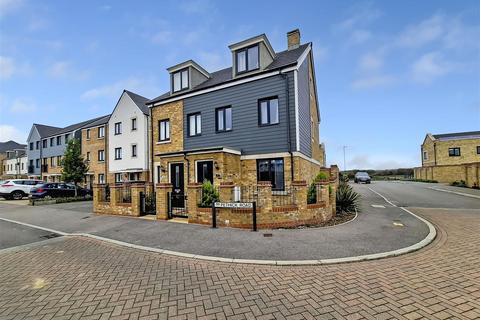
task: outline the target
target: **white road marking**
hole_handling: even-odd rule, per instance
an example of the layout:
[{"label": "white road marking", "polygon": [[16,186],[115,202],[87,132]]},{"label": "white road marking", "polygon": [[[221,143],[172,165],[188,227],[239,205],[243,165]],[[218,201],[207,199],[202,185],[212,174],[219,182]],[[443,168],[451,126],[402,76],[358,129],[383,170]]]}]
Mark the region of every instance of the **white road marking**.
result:
[{"label": "white road marking", "polygon": [[385,208],[385,206],[381,205],[376,205],[372,204],[371,206],[375,208]]},{"label": "white road marking", "polygon": [[465,193],[454,191],[443,189],[432,187],[428,187],[428,188],[433,190],[438,191],[449,193],[455,194],[463,196],[475,198],[480,199],[480,196],[470,194],[466,193]]},{"label": "white road marking", "polygon": [[390,201],[384,196],[376,191],[369,187],[368,188],[368,189],[381,197],[388,203],[394,207],[396,207],[398,206],[394,204]]}]

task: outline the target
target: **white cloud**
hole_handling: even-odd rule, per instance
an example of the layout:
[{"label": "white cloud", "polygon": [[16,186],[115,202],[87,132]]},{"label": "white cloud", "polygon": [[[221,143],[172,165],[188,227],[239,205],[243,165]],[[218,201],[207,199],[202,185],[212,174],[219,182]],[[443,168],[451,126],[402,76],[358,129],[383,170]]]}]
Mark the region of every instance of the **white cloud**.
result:
[{"label": "white cloud", "polygon": [[359,68],[360,70],[369,72],[373,71],[377,71],[382,68],[384,63],[382,55],[375,53],[368,53],[363,55],[360,59],[359,64]]},{"label": "white cloud", "polygon": [[349,17],[334,26],[334,29],[339,30],[349,30],[354,29],[360,26],[366,25],[372,22],[382,16],[382,12],[378,9],[373,7],[372,3],[362,3],[360,4],[356,4],[350,8],[349,13],[350,11]]},{"label": "white cloud", "polygon": [[29,65],[27,64],[18,64],[13,58],[4,56],[0,56],[0,79],[8,79],[13,76],[16,75],[24,75],[29,74],[31,70]]},{"label": "white cloud", "polygon": [[229,65],[231,63],[229,59],[230,57],[224,54],[220,54],[211,52],[206,52],[204,51],[199,53],[199,60],[200,65],[210,72],[216,71],[220,69],[222,69]]},{"label": "white cloud", "polygon": [[402,46],[415,47],[422,46],[429,43],[439,39],[444,35],[445,31],[445,26],[446,20],[443,15],[436,14],[428,19],[422,21],[418,24],[408,26],[405,31],[401,33],[398,39],[398,44]]},{"label": "white cloud", "polygon": [[389,75],[382,74],[378,75],[369,75],[362,77],[359,78],[353,81],[352,86],[355,89],[369,89],[388,86],[396,81],[396,77]]},{"label": "white cloud", "polygon": [[155,85],[154,80],[144,77],[140,78],[134,77],[129,77],[131,78],[124,79],[111,84],[102,86],[85,91],[81,96],[81,98],[87,100],[101,98],[110,98],[112,99],[119,98],[124,89],[126,89],[141,95],[151,94],[152,96],[159,93],[160,89]]},{"label": "white cloud", "polygon": [[6,141],[13,140],[19,143],[23,143],[26,141],[27,137],[27,133],[18,129],[14,126],[5,124],[0,124],[0,142],[4,142]]},{"label": "white cloud", "polygon": [[452,70],[452,65],[444,60],[441,54],[436,52],[430,52],[432,53],[425,54],[413,63],[411,70],[412,74],[414,80],[421,83],[430,83],[437,78],[442,76],[448,73]]},{"label": "white cloud", "polygon": [[349,40],[350,43],[355,44],[360,44],[365,42],[372,38],[372,35],[370,31],[361,29],[359,30],[354,30],[351,34]]},{"label": "white cloud", "polygon": [[21,0],[0,0],[0,17],[5,16],[8,14],[14,13],[15,12],[23,6],[23,1]]},{"label": "white cloud", "polygon": [[10,110],[11,113],[19,114],[23,114],[36,111],[37,107],[35,103],[28,99],[20,98],[14,100],[9,110]]}]

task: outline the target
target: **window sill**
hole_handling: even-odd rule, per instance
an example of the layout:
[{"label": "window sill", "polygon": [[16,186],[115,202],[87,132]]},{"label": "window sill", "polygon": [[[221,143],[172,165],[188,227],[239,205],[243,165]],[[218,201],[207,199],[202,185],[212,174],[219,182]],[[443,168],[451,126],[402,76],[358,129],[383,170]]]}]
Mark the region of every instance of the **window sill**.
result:
[{"label": "window sill", "polygon": [[278,121],[277,123],[261,124],[257,125],[260,127],[266,127],[278,125],[280,124]]},{"label": "window sill", "polygon": [[157,141],[156,144],[158,145],[171,143],[171,140],[167,140],[163,141]]}]

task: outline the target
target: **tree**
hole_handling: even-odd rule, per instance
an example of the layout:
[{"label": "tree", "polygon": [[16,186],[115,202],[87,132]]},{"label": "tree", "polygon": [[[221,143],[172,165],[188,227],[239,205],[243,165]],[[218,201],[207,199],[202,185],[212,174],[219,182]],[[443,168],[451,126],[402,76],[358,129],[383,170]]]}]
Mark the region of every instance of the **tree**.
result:
[{"label": "tree", "polygon": [[73,139],[69,141],[62,160],[62,180],[66,182],[73,182],[75,186],[75,196],[77,196],[77,184],[84,180],[85,175],[88,171],[88,166],[81,153],[81,147],[79,139]]}]

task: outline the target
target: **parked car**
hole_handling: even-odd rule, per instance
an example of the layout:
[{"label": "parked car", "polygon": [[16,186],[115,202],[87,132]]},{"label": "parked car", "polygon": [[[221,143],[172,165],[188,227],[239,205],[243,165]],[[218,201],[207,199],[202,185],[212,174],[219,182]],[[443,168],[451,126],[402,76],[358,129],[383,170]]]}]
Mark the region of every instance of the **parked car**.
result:
[{"label": "parked car", "polygon": [[30,194],[30,190],[36,185],[40,183],[44,183],[45,182],[40,180],[24,179],[12,179],[10,180],[5,180],[0,182],[0,197],[2,197],[9,200],[12,199],[16,200],[20,200],[24,197],[28,196]]},{"label": "parked car", "polygon": [[[32,188],[30,192],[30,197],[35,199],[36,198],[48,198],[71,197],[75,197],[75,185],[66,183],[43,183]],[[91,190],[85,189],[77,185],[77,196],[81,196],[92,195]]]},{"label": "parked car", "polygon": [[371,178],[368,174],[367,172],[358,172],[355,174],[354,181],[356,183],[360,183],[365,182],[363,183],[370,184],[371,182]]}]

